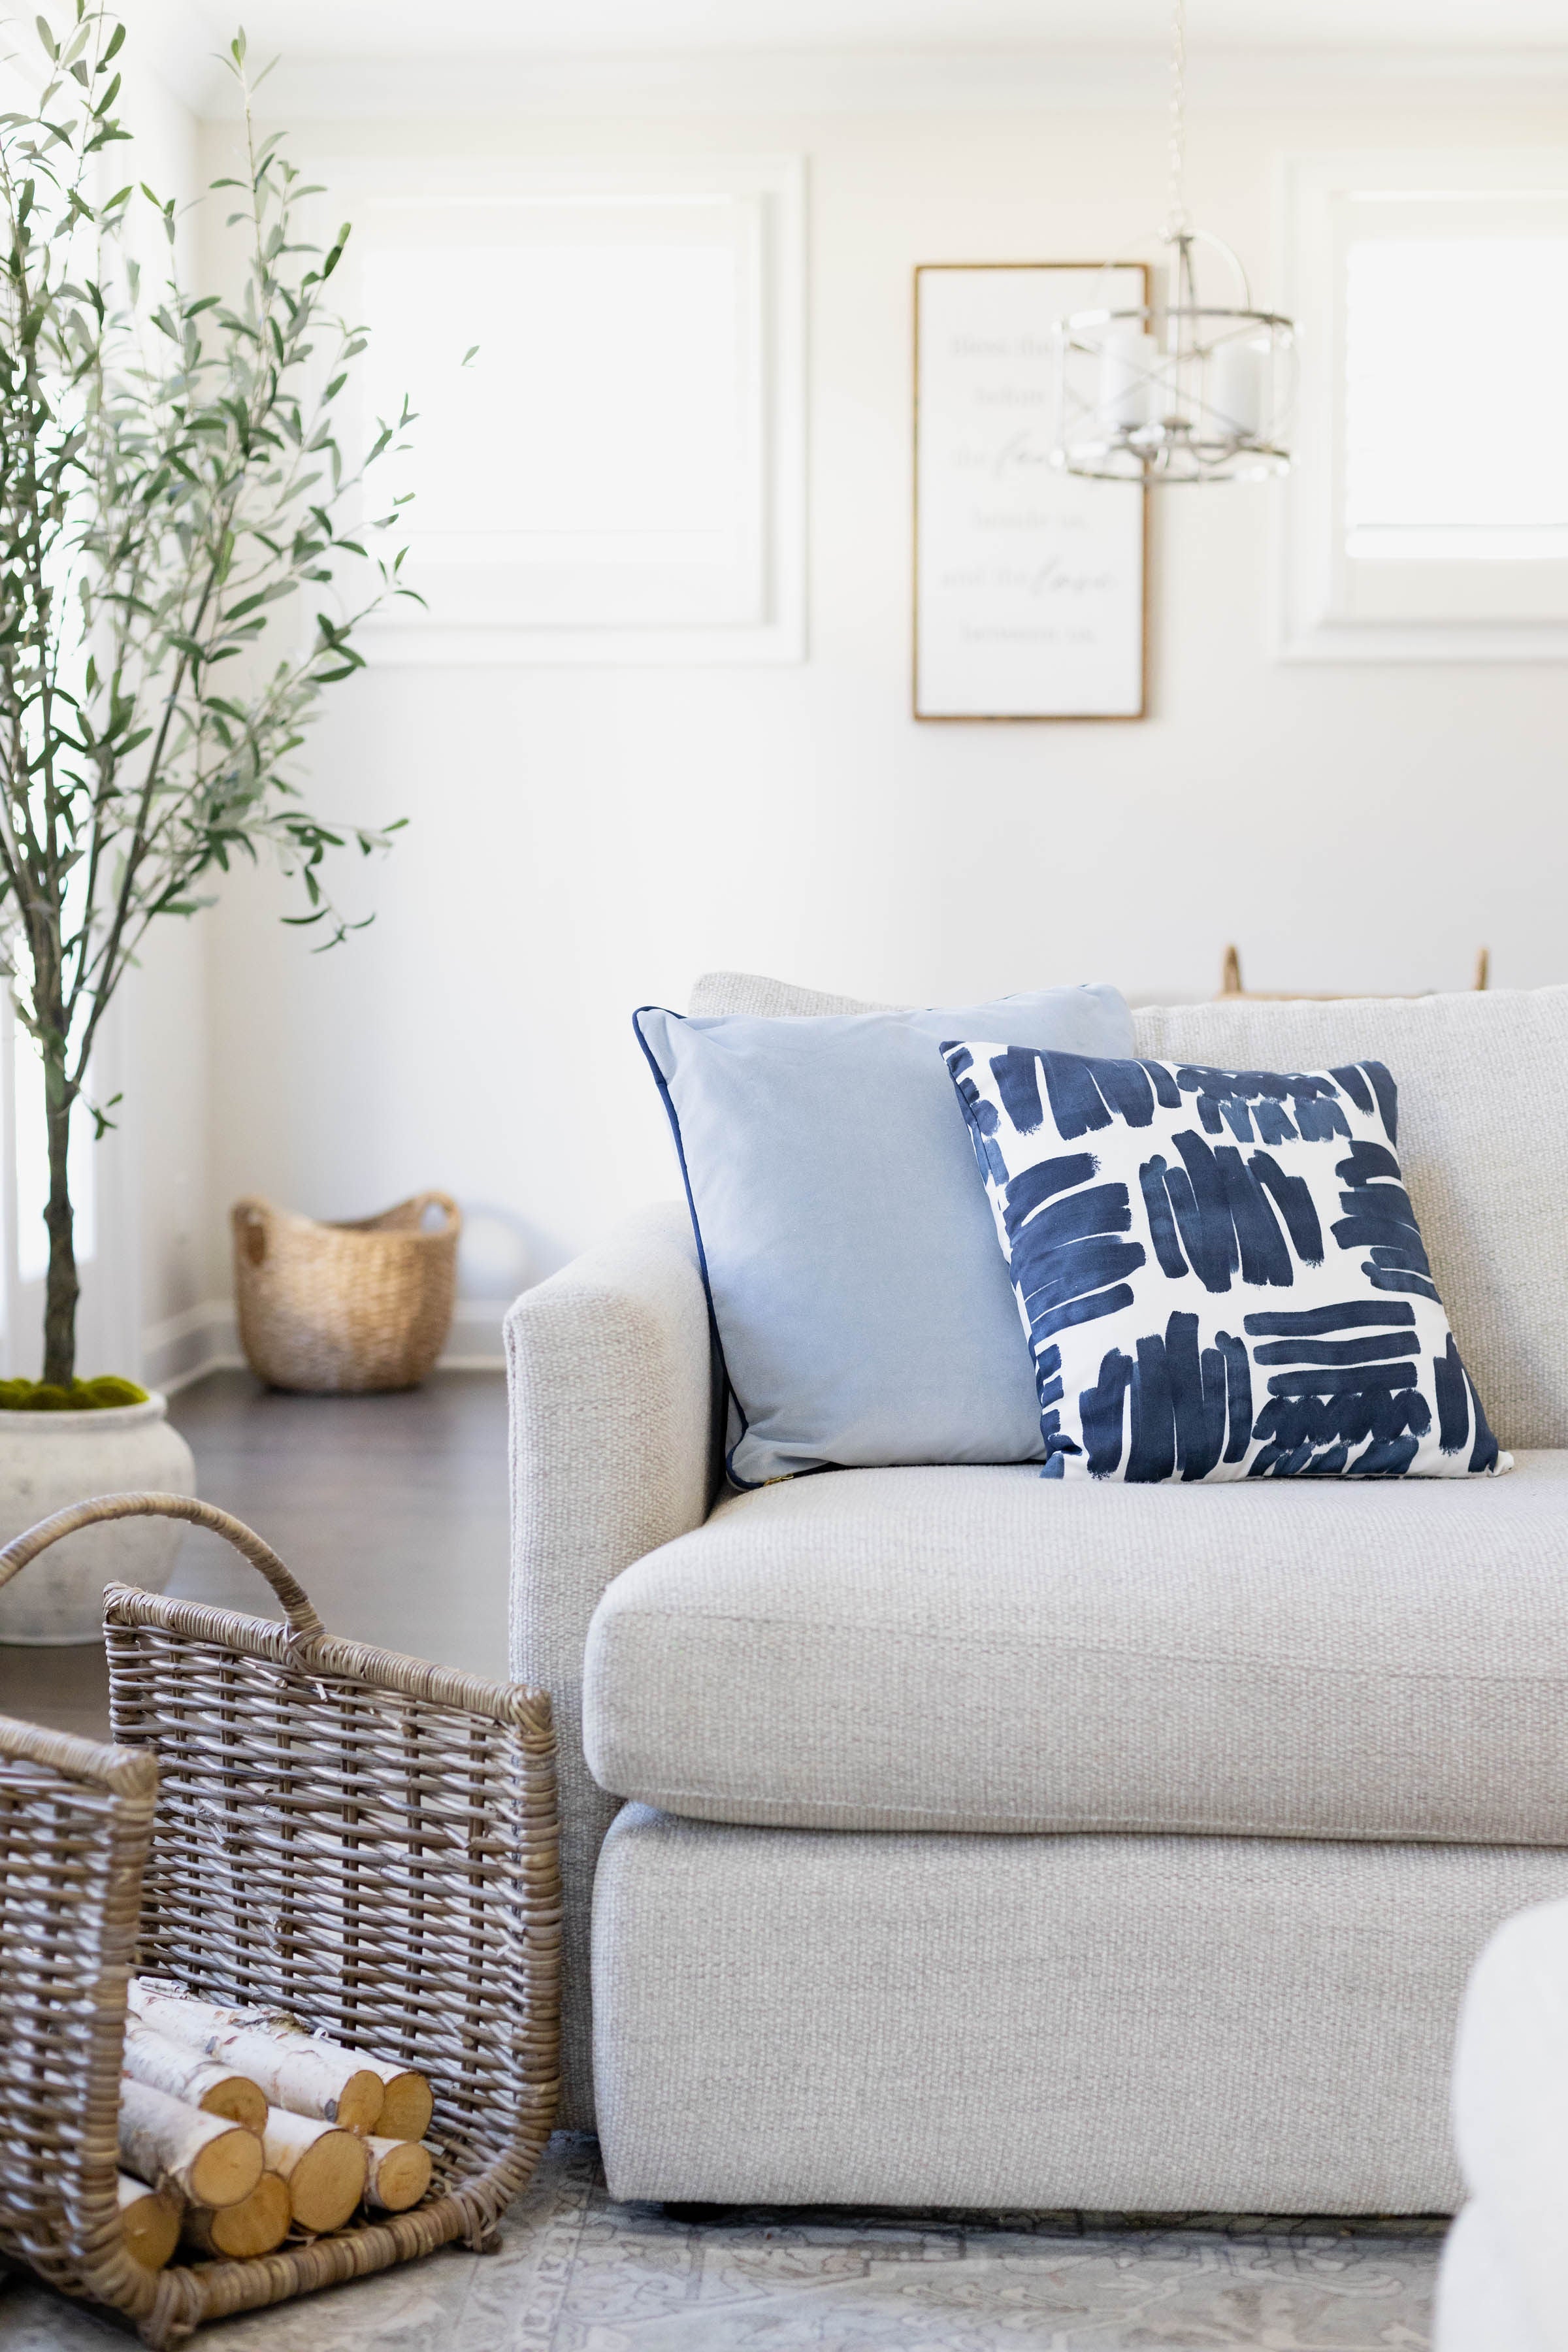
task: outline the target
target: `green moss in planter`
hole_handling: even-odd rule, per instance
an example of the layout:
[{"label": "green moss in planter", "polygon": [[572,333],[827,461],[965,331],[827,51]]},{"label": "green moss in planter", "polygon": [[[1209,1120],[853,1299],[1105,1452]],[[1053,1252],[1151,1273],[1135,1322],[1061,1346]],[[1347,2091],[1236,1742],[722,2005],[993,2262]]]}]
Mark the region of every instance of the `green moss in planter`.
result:
[{"label": "green moss in planter", "polygon": [[74,1379],[68,1386],[24,1379],[0,1381],[0,1411],[45,1412],[102,1410],[141,1403],[148,1400],[148,1391],[130,1381],[114,1376],[102,1376],[88,1381]]}]

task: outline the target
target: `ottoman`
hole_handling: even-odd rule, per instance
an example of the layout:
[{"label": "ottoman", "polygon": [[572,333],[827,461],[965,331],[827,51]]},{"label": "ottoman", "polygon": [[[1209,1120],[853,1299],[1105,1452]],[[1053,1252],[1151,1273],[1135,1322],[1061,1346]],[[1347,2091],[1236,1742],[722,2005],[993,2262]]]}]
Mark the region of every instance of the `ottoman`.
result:
[{"label": "ottoman", "polygon": [[1469,2199],[1447,2241],[1439,2278],[1434,2352],[1568,2352],[1568,1902],[1555,1901],[1518,1913],[1491,1937],[1472,1971],[1461,2011],[1453,2075],[1453,2123],[1457,2154]]}]

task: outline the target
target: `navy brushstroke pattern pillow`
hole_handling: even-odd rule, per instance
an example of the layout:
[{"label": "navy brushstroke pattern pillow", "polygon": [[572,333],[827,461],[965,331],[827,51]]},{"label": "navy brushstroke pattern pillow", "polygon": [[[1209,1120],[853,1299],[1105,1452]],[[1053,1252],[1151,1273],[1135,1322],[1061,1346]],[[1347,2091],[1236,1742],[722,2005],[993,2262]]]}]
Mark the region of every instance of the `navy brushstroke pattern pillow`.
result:
[{"label": "navy brushstroke pattern pillow", "polygon": [[1032,1351],[1047,1459],[1043,1475],[1156,1482],[1300,1475],[1464,1475],[1508,1469],[1448,1326],[1396,1159],[1397,1089],[1386,1067],[1372,1060],[1311,1074],[1242,1071],[1112,1060],[965,1040],[942,1047],[971,1133]]}]

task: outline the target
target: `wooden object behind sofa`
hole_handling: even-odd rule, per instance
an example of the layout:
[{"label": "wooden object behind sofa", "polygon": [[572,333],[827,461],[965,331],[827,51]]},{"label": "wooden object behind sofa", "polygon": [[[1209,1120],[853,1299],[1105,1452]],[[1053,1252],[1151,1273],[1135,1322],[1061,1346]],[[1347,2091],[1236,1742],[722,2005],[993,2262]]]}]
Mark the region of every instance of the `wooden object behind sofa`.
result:
[{"label": "wooden object behind sofa", "polygon": [[[1233,944],[1226,947],[1223,959],[1221,987],[1215,1001],[1247,1001],[1268,1002],[1309,1001],[1329,1002],[1341,1000],[1342,992],[1260,992],[1247,989],[1243,985],[1237,948]],[[1489,950],[1484,947],[1479,951],[1474,990],[1486,991],[1489,982]]]}]

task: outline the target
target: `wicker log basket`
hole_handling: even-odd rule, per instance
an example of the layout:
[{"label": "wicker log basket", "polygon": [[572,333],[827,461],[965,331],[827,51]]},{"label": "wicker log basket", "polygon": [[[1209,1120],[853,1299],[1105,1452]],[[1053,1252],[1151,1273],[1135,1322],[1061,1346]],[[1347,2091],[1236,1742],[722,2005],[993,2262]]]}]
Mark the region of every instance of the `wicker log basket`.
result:
[{"label": "wicker log basket", "polygon": [[[548,1697],[328,1637],[303,1591],[260,1537],[212,1506],[176,1496],[121,1494],[60,1511],[0,1550],[0,1585],[58,1538],[95,1520],[167,1516],[216,1530],[260,1571],[284,1607],[285,1619],[254,1618],[111,1585],[105,1599],[113,1747],[0,1718],[0,2249],[60,2289],[125,2313],[155,2348],[180,2343],[202,2323],[385,2268],[457,2240],[485,2251],[501,2213],[531,2175],[550,2130],[558,2088],[560,1909],[554,1749]],[[130,1973],[165,1975],[218,2003],[277,2005],[341,2041],[424,2071],[435,2092],[431,2197],[416,2210],[252,2259],[150,2272],[124,2251],[118,2208],[116,2119]]]},{"label": "wicker log basket", "polygon": [[[412,1388],[430,1374],[445,1341],[453,1312],[461,1213],[448,1194],[434,1191],[419,1194],[366,1220],[339,1223],[321,1223],[258,1199],[242,1200],[232,1210],[237,1305],[241,1342],[247,1362],[259,1378],[280,1389],[319,1392],[360,1392]],[[433,1208],[444,1213],[441,1225],[426,1231],[424,1221]]]}]

